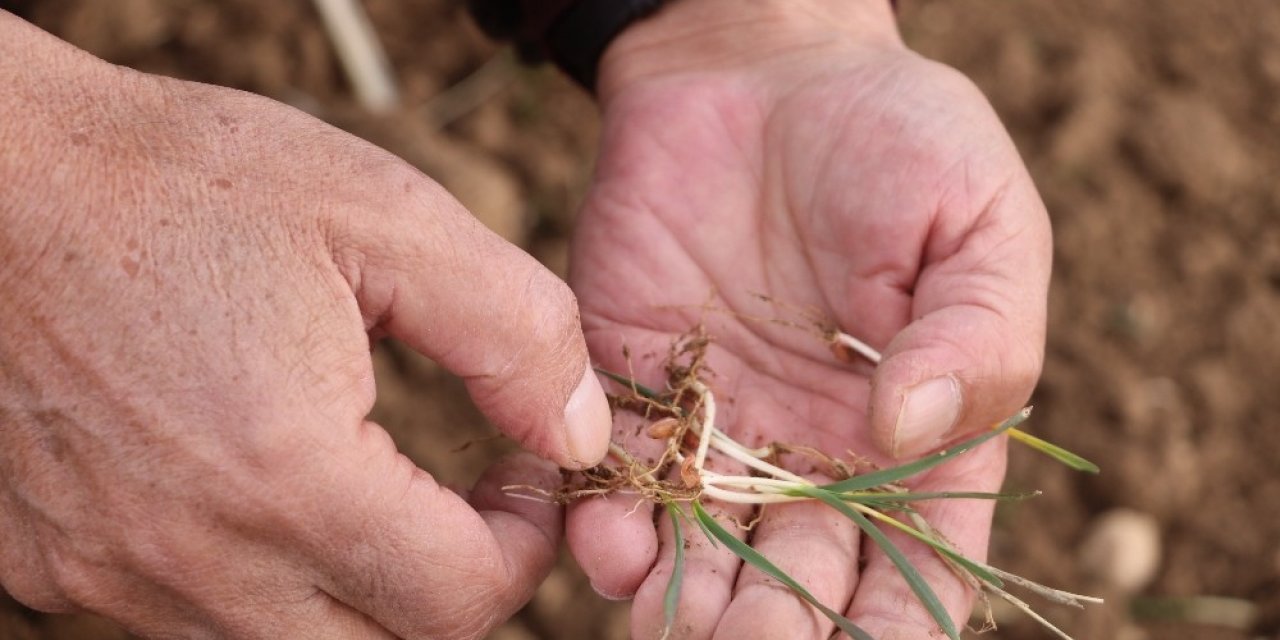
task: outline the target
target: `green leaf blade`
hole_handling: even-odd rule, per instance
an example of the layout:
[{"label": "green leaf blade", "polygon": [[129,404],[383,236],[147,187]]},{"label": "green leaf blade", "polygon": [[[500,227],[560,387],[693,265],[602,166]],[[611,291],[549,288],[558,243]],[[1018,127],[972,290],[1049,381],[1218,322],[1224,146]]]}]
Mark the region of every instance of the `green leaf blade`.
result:
[{"label": "green leaf blade", "polygon": [[1009,430],[1010,437],[1015,440],[1056,460],[1074,470],[1094,474],[1100,473],[1100,468],[1090,461],[1066,449],[1025,432],[1015,428]]},{"label": "green leaf blade", "polygon": [[617,373],[598,367],[594,367],[594,371],[628,388],[632,389],[639,394],[649,399],[657,401],[661,400],[660,394],[650,388],[640,384],[632,379]]},{"label": "green leaf blade", "polygon": [[1031,415],[1029,406],[1003,422],[992,430],[972,438],[953,447],[925,457],[914,462],[858,476],[824,486],[823,488],[838,493],[866,490],[879,486],[900,481],[923,472],[972,449],[1012,429],[1026,420]]},{"label": "green leaf blade", "polygon": [[675,545],[675,552],[672,572],[664,596],[664,611],[665,625],[663,635],[664,639],[668,637],[674,625],[678,609],[682,585],[684,569],[684,542],[679,510],[673,503],[667,502],[665,506],[673,526]]},{"label": "green leaf blade", "polygon": [[[1003,588],[1005,582],[983,566],[958,553],[942,542],[931,538],[913,527],[892,518],[885,518],[885,522],[935,549],[935,550],[961,566],[979,579],[998,588]],[[827,503],[852,519],[849,513],[850,509],[846,506],[836,507],[828,498],[840,499],[844,496],[832,494],[820,488],[809,488],[788,493],[795,495],[809,496]],[[867,505],[879,509],[881,505]],[[821,494],[831,494],[826,496]]]},{"label": "green leaf blade", "polygon": [[1040,496],[1040,491],[1034,491],[1014,493],[1004,492],[1000,493],[960,491],[939,491],[934,492],[849,492],[836,494],[843,500],[871,505],[873,504],[897,502],[902,503],[943,499],[971,499],[1001,501],[1018,501]]},{"label": "green leaf blade", "polygon": [[795,492],[820,500],[836,509],[849,518],[884,551],[897,568],[907,583],[942,630],[952,640],[961,640],[956,627],[935,593],[922,576],[893,542],[864,515],[846,504],[832,492],[814,487],[800,487]]},{"label": "green leaf blade", "polygon": [[708,537],[717,539],[745,562],[782,583],[807,602],[816,608],[832,621],[839,629],[855,640],[876,640],[850,620],[821,603],[804,587],[754,549],[728,532],[696,501],[692,503],[695,519]]}]

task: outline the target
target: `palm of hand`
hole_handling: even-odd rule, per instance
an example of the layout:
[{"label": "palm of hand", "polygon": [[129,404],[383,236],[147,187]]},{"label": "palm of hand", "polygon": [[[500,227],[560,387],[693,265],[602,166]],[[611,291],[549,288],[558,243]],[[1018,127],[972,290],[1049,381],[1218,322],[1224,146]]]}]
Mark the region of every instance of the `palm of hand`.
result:
[{"label": "palm of hand", "polygon": [[[869,365],[838,363],[817,332],[783,322],[827,321],[883,350],[915,319],[938,311],[962,337],[970,314],[1004,306],[1004,271],[988,269],[1024,231],[1004,213],[1031,186],[984,101],[953,73],[907,54],[794,77],[782,91],[756,77],[670,79],[618,95],[607,107],[602,158],[576,239],[571,281],[580,299],[588,344],[600,365],[660,384],[664,357],[673,339],[703,321],[711,335],[708,383],[722,401],[717,426],[747,445],[781,442],[811,446],[834,455],[858,454],[883,465],[889,458],[876,454],[867,408],[874,404]],[[882,555],[868,547],[859,573],[856,533],[848,522],[807,504],[767,509],[752,544],[835,608],[847,607],[852,618],[878,637],[893,630],[918,633],[935,628],[911,595]],[[691,539],[677,637],[827,637],[832,625],[754,571],[742,571],[729,553]],[[638,588],[632,622],[635,637],[657,637],[662,627],[662,593],[671,569],[671,544],[656,549],[649,517],[627,517],[635,498],[586,502],[571,512],[570,537],[576,554],[600,591],[623,596]],[[995,490],[1003,475],[1003,447],[998,443],[920,477],[919,486]],[[929,505],[924,513],[972,557],[984,557],[990,507]],[[909,551],[955,617],[963,613],[969,597],[960,583],[921,549]],[[947,321],[911,330],[946,333]],[[721,506],[720,513],[747,519],[750,512]],[[619,429],[627,448],[646,446]],[[817,471],[800,463],[801,474]]]}]

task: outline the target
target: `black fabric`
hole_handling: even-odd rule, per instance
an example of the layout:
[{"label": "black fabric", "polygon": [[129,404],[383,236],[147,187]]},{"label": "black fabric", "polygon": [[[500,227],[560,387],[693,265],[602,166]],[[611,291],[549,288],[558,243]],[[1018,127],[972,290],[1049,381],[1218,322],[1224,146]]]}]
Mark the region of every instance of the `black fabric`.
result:
[{"label": "black fabric", "polygon": [[594,90],[599,61],[610,42],[632,22],[653,12],[662,4],[662,0],[468,0],[468,9],[482,30],[493,38],[512,41],[522,59],[528,62],[537,62],[550,58],[571,77],[589,90]]},{"label": "black fabric", "polygon": [[484,32],[495,39],[511,41],[526,62],[540,62],[546,59],[544,40],[550,27],[575,0],[468,0],[468,9],[478,25]]},{"label": "black fabric", "polygon": [[492,38],[506,40],[515,38],[520,31],[526,15],[519,0],[468,0],[468,8],[473,18],[481,29]]},{"label": "black fabric", "polygon": [[544,42],[552,60],[571,77],[588,90],[594,91],[600,58],[611,41],[633,22],[654,12],[662,4],[662,0],[578,0],[559,17],[548,32]]}]

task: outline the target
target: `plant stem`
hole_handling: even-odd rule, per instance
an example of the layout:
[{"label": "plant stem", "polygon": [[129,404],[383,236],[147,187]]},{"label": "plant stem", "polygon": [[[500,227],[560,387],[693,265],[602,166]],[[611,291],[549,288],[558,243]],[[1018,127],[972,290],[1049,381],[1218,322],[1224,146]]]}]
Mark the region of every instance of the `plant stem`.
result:
[{"label": "plant stem", "polygon": [[354,0],[313,0],[325,27],[329,34],[338,57],[351,83],[359,103],[370,112],[381,113],[390,110],[399,99],[398,90],[386,54],[362,5]]},{"label": "plant stem", "polygon": [[860,340],[842,331],[836,330],[833,337],[834,341],[853,350],[861,355],[874,364],[879,364],[882,359],[882,355],[876,350]]},{"label": "plant stem", "polygon": [[691,385],[694,391],[700,395],[700,403],[702,407],[702,420],[700,424],[699,434],[700,438],[695,456],[694,467],[700,474],[704,468],[705,462],[715,431],[715,416],[716,408],[714,394],[701,382],[695,380]]}]

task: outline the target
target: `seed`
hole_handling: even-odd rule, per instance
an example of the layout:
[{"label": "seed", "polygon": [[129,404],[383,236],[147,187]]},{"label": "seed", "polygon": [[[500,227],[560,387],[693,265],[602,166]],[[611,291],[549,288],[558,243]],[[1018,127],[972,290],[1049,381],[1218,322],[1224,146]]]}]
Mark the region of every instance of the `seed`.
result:
[{"label": "seed", "polygon": [[679,424],[679,420],[673,417],[668,417],[657,420],[648,427],[647,434],[650,438],[657,440],[666,440],[674,435]]},{"label": "seed", "polygon": [[680,474],[683,485],[687,488],[692,489],[700,486],[700,479],[696,469],[694,467],[694,457],[686,457],[680,466]]}]

